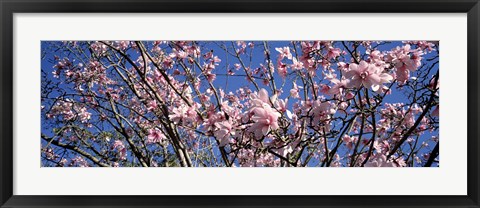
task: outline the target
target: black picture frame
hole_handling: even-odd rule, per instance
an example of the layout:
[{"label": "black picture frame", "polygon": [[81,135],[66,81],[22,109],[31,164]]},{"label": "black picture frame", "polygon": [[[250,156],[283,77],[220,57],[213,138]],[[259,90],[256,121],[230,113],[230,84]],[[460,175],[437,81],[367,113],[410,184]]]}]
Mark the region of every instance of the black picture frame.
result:
[{"label": "black picture frame", "polygon": [[[86,0],[82,1],[52,0],[1,0],[1,34],[0,107],[1,128],[0,133],[0,201],[1,207],[338,207],[480,207],[479,186],[479,143],[480,129],[478,123],[480,112],[478,108],[480,96],[479,49],[479,20],[480,6],[478,0],[387,0],[383,1],[377,0],[261,0],[252,1],[230,0],[139,0]],[[13,99],[13,20],[14,13],[118,13],[116,12],[135,13],[201,13],[205,12],[220,13],[255,13],[259,12],[272,13],[286,12],[291,13],[401,13],[467,13],[468,23],[468,168],[468,194],[464,196],[375,196],[370,195],[360,196],[298,196],[35,196],[13,195],[13,124],[14,118],[12,113],[15,106]]]}]

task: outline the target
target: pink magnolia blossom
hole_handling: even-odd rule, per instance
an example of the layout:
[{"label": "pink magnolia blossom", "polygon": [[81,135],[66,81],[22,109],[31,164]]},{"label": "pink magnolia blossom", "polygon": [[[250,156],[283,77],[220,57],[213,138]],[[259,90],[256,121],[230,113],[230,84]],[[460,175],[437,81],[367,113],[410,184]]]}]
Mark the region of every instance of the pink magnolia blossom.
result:
[{"label": "pink magnolia blossom", "polygon": [[283,147],[277,150],[278,153],[284,157],[287,157],[287,155],[293,152],[294,152],[295,149],[300,141],[301,140],[297,140],[297,141],[289,143],[288,145],[282,145]]},{"label": "pink magnolia blossom", "polygon": [[[270,105],[267,103],[270,103],[270,99],[267,90],[263,89],[259,89],[261,90],[256,94],[252,94],[251,97],[252,102],[255,106],[262,107],[265,105]],[[272,102],[275,102],[276,100],[277,99],[272,99]],[[274,98],[276,97],[271,97]]]},{"label": "pink magnolia blossom", "polygon": [[59,164],[61,167],[65,167],[68,161],[66,160],[68,159],[62,158],[59,163]]},{"label": "pink magnolia blossom", "polygon": [[212,51],[210,51],[206,53],[203,55],[204,60],[205,59],[209,59],[213,57],[213,55]]},{"label": "pink magnolia blossom", "polygon": [[350,80],[347,87],[352,87],[359,88],[363,86],[367,88],[371,88],[374,91],[378,91],[383,84],[384,83],[388,83],[392,81],[393,77],[386,73],[382,73],[383,69],[380,68],[372,64],[370,64],[362,60],[358,65],[354,63],[350,64],[349,69],[350,69],[345,75],[346,78]]},{"label": "pink magnolia blossom", "polygon": [[275,130],[279,128],[278,119],[281,115],[279,112],[274,109],[268,104],[269,100],[267,91],[262,88],[258,94],[258,98],[253,100],[255,107],[253,107],[251,111],[254,114],[251,118],[254,123],[250,128],[251,131],[254,132],[256,138],[258,139],[262,137],[267,135],[270,130]]},{"label": "pink magnolia blossom", "polygon": [[389,145],[388,141],[384,140],[385,141],[375,141],[374,143],[374,147],[376,151],[381,153],[384,154],[388,153],[390,150],[390,143]]},{"label": "pink magnolia blossom", "polygon": [[130,44],[130,41],[116,41],[116,44],[118,44],[119,49],[124,50],[126,50]]},{"label": "pink magnolia blossom", "polygon": [[149,144],[162,142],[161,141],[167,138],[165,136],[160,130],[156,129],[149,129],[146,143]]},{"label": "pink magnolia blossom", "polygon": [[212,61],[215,63],[218,63],[222,61],[220,60],[222,59],[218,58],[218,56],[214,56]]},{"label": "pink magnolia blossom", "polygon": [[396,78],[399,82],[403,83],[408,80],[410,76],[410,72],[416,71],[416,70],[421,64],[422,57],[423,53],[421,50],[411,50],[411,45],[407,44],[402,47],[398,47],[390,52],[388,55],[387,60],[391,62],[394,66],[396,70]]},{"label": "pink magnolia blossom", "polygon": [[293,65],[292,63],[291,68],[296,70],[300,70],[304,68],[304,66],[302,62],[296,60],[298,59],[294,58],[293,59]]},{"label": "pink magnolia blossom", "polygon": [[235,131],[233,130],[232,123],[229,121],[223,121],[221,122],[215,123],[215,126],[219,129],[214,132],[215,137],[219,140],[219,146],[226,146],[230,141],[230,136],[234,136],[235,135]]},{"label": "pink magnolia blossom", "polygon": [[433,90],[435,87],[436,89],[440,88],[440,81],[438,78],[436,81],[436,88],[435,85],[435,81],[436,77],[433,77],[430,81],[429,86],[428,84],[428,88]]},{"label": "pink magnolia blossom", "polygon": [[234,66],[235,70],[239,70],[241,67],[241,65],[237,63],[235,63]]},{"label": "pink magnolia blossom", "polygon": [[236,53],[238,54],[242,54],[245,53],[245,52],[247,45],[245,41],[237,41],[237,46],[240,46],[240,49],[236,49]]},{"label": "pink magnolia blossom", "polygon": [[333,95],[339,95],[343,94],[344,90],[349,84],[349,80],[345,79],[339,80],[335,78],[334,78],[330,80],[334,85],[328,90],[328,94]]},{"label": "pink magnolia blossom", "polygon": [[89,119],[90,119],[92,114],[86,110],[88,109],[84,107],[83,107],[80,109],[79,116],[82,123],[87,123]]},{"label": "pink magnolia blossom", "polygon": [[341,52],[341,49],[338,48],[328,47],[327,58],[330,59],[334,59],[339,56],[340,56]]},{"label": "pink magnolia blossom", "polygon": [[376,157],[371,158],[365,165],[365,167],[397,167],[397,165],[391,160],[387,160],[387,157],[383,154],[378,154],[374,156]]},{"label": "pink magnolia blossom", "polygon": [[147,108],[148,111],[153,111],[157,109],[158,107],[157,102],[154,100],[153,100],[149,102]]},{"label": "pink magnolia blossom", "polygon": [[119,156],[121,160],[125,160],[126,158],[126,149],[124,143],[120,140],[115,140],[111,148],[113,150],[117,150],[119,154]]},{"label": "pink magnolia blossom", "polygon": [[381,61],[383,57],[383,55],[380,51],[376,50],[372,51],[366,51],[366,54],[368,54],[370,59],[375,61],[376,62]]},{"label": "pink magnolia blossom", "polygon": [[290,91],[290,96],[293,98],[298,98],[296,99],[300,98],[299,93],[299,89],[304,88],[300,86],[300,88],[294,81],[292,89]]},{"label": "pink magnolia blossom", "polygon": [[286,78],[287,74],[287,64],[280,62],[278,62],[278,67],[277,65],[278,73],[280,76],[281,77],[284,79]]},{"label": "pink magnolia blossom", "polygon": [[214,74],[210,72],[206,72],[205,74],[207,78],[208,82],[212,83],[216,78],[216,74]]},{"label": "pink magnolia blossom", "polygon": [[190,107],[187,105],[182,104],[182,105],[173,108],[172,112],[169,116],[170,119],[176,124],[178,124],[182,122],[191,122],[196,121],[197,117],[198,118],[197,114],[195,110],[197,106],[198,105],[194,105]]},{"label": "pink magnolia blossom", "polygon": [[348,149],[352,149],[354,145],[358,139],[357,137],[352,137],[348,135],[344,135],[346,136],[342,137],[343,142],[345,142],[345,144]]},{"label": "pink magnolia blossom", "polygon": [[276,51],[280,53],[278,59],[281,60],[285,58],[285,57],[289,59],[292,59],[292,54],[290,52],[290,48],[288,47],[285,47],[281,48],[275,48]]},{"label": "pink magnolia blossom", "polygon": [[55,159],[59,156],[57,155],[56,155],[52,148],[47,148],[44,152],[46,157],[49,159]]},{"label": "pink magnolia blossom", "polygon": [[287,108],[288,98],[284,99],[277,99],[274,104],[276,109],[281,112],[286,112],[287,110]]},{"label": "pink magnolia blossom", "polygon": [[[326,126],[330,126],[327,123],[332,115],[337,111],[336,105],[330,102],[323,102],[319,100],[317,100],[313,102],[312,110],[311,111],[313,114],[313,122],[316,123],[326,124]],[[311,110],[307,109],[305,110],[309,111]]]},{"label": "pink magnolia blossom", "polygon": [[89,167],[89,165],[87,161],[82,157],[81,156],[77,156],[71,160],[71,164],[72,166],[85,167]]}]

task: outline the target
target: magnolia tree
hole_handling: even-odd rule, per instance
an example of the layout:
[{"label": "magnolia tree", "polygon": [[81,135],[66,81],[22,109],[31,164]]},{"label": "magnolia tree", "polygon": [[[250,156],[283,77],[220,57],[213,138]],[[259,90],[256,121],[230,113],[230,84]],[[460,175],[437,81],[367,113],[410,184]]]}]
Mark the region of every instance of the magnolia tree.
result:
[{"label": "magnolia tree", "polygon": [[41,112],[42,122],[41,145],[41,162],[43,167],[88,167],[92,166],[111,167],[178,167],[419,167],[439,166],[439,42],[425,41],[165,41],[43,41],[42,46],[42,63]]}]

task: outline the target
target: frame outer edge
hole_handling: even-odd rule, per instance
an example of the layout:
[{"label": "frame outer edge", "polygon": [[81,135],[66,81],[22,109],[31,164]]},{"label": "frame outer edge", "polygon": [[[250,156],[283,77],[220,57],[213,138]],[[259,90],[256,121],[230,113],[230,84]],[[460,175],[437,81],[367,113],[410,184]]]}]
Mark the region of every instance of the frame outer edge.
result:
[{"label": "frame outer edge", "polygon": [[[0,128],[0,207],[12,207],[65,206],[54,202],[45,202],[46,199],[58,199],[58,197],[42,196],[31,197],[23,196],[13,196],[13,125],[13,62],[11,54],[13,50],[13,16],[14,10],[24,12],[43,12],[40,10],[47,10],[55,12],[65,12],[67,2],[54,0],[52,5],[64,5],[45,9],[47,0],[42,0],[33,3],[36,5],[41,5],[43,1],[43,7],[35,9],[29,6],[25,5],[26,1],[21,0],[17,3],[9,0],[0,0],[1,21],[0,32],[1,45],[0,56],[0,77],[0,117],[2,124]],[[479,40],[480,30],[479,26],[480,20],[480,7],[478,0],[474,1],[460,1],[463,9],[466,5],[473,5],[468,12],[468,56],[468,96],[475,98],[468,101],[468,111],[470,115],[468,119],[468,177],[468,197],[471,201],[456,205],[450,204],[443,207],[479,207],[479,203],[480,195],[479,190],[480,182],[479,169],[480,161],[479,154],[480,148],[478,140],[480,135],[480,128],[478,127],[480,116],[480,110],[476,107],[480,105],[480,84],[479,59],[480,42]],[[86,203],[93,207],[101,207],[102,202],[98,204],[92,203]],[[106,4],[115,2],[99,0]],[[110,9],[106,12],[114,12],[116,9]],[[243,3],[256,3],[247,0]],[[318,3],[326,3],[329,1],[318,1]],[[81,12],[84,6],[75,12]],[[86,3],[92,3],[93,1],[86,0]],[[92,202],[104,201],[97,199]],[[67,206],[74,207],[74,203]],[[462,9],[453,9],[458,12]],[[81,208],[89,205],[80,205]],[[129,206],[127,203],[121,207]],[[198,207],[206,207],[204,204]],[[391,205],[397,207],[402,205]],[[452,1],[445,1],[453,4]],[[138,6],[133,9],[138,10]],[[338,8],[331,8],[334,9],[343,10]],[[363,207],[360,203],[358,207]],[[77,9],[70,8],[72,11]],[[382,4],[380,1],[376,4]],[[413,6],[416,3],[411,2]],[[115,204],[108,204],[111,206]],[[145,207],[152,207],[148,205]],[[87,196],[85,198],[91,198]]]},{"label": "frame outer edge", "polygon": [[468,96],[470,99],[468,102],[468,110],[469,115],[468,122],[468,143],[467,147],[468,151],[467,153],[468,157],[467,163],[468,169],[468,184],[467,188],[469,197],[474,203],[476,207],[480,207],[479,201],[480,197],[479,189],[480,185],[480,176],[479,172],[480,160],[480,143],[478,142],[480,133],[480,129],[478,127],[480,116],[480,111],[478,107],[480,104],[480,86],[479,82],[480,78],[479,66],[480,58],[480,43],[479,39],[480,31],[480,3],[478,2],[469,10],[467,20],[468,35],[467,39],[468,45],[468,74],[469,72],[468,81]]},{"label": "frame outer edge", "polygon": [[0,10],[2,13],[0,17],[2,25],[0,34],[1,40],[0,61],[2,69],[0,69],[0,101],[1,105],[0,112],[0,121],[2,125],[0,129],[0,188],[1,192],[0,197],[0,205],[4,204],[7,201],[12,198],[13,194],[13,148],[12,144],[13,140],[13,115],[12,111],[13,103],[13,75],[12,77],[13,70],[12,59],[7,59],[9,53],[11,53],[13,48],[12,46],[13,24],[12,20],[13,12],[10,4],[2,0],[0,3]]}]

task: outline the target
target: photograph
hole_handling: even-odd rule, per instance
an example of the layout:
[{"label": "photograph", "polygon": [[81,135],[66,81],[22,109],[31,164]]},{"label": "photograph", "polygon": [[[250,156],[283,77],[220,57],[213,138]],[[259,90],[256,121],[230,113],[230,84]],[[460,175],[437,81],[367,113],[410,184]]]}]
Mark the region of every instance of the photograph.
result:
[{"label": "photograph", "polygon": [[41,107],[40,164],[42,168],[59,167],[273,167],[305,168],[338,167],[364,168],[381,167],[385,168],[402,167],[431,168],[440,167],[439,135],[440,121],[440,83],[439,60],[440,41],[434,40],[79,40],[42,40],[41,45]]}]

